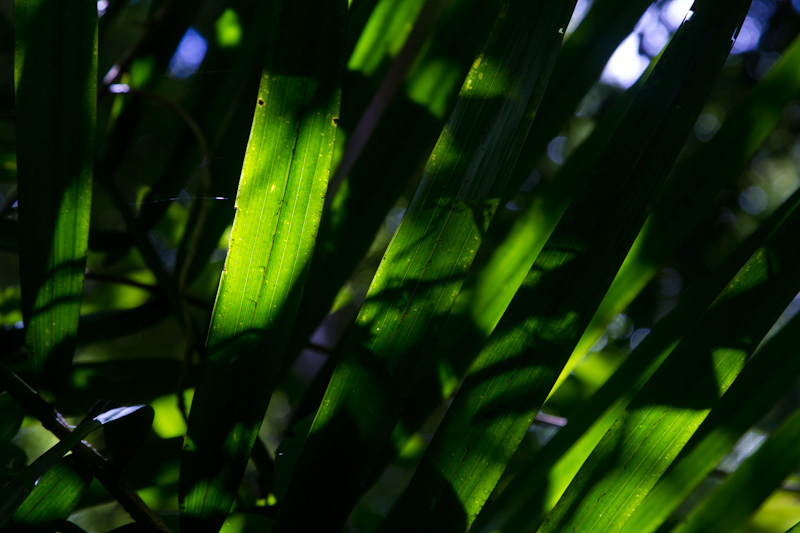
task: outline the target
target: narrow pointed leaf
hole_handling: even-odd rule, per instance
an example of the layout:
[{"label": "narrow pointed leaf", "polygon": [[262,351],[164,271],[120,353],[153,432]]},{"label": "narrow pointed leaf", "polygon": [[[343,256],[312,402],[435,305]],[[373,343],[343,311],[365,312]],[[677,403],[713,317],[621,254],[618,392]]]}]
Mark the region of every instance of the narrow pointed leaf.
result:
[{"label": "narrow pointed leaf", "polygon": [[[664,181],[729,51],[730,35],[745,15],[748,2],[739,2],[735,9],[709,3],[680,29],[612,136],[595,168],[588,190],[573,201],[540,254],[525,281],[471,369],[435,435],[408,489],[390,516],[390,531],[403,531],[419,516],[450,518],[463,506],[472,520],[484,504],[545,399],[641,227],[652,191]],[[721,22],[715,20],[721,11],[727,11]],[[693,57],[692,65],[687,67],[685,57]]]},{"label": "narrow pointed leaf", "polygon": [[[729,477],[699,506],[693,511],[682,525],[676,529],[674,533],[700,533],[714,530],[719,531],[732,531],[744,524],[745,520],[760,506],[788,475],[795,471],[800,463],[800,446],[796,445],[800,437],[800,410],[798,410],[762,444],[756,453],[749,458]],[[792,348],[797,346],[796,340]]]},{"label": "narrow pointed leaf", "polygon": [[[404,405],[423,376],[434,371],[436,331],[451,308],[491,218],[526,135],[557,54],[563,33],[558,32],[567,23],[575,2],[518,2],[508,3],[500,13],[493,32],[462,87],[458,103],[429,160],[426,173],[384,257],[351,334],[344,342],[345,355],[335,372],[316,417],[274,530],[338,530],[383,459],[381,455]],[[307,513],[309,505],[320,512]]]},{"label": "narrow pointed leaf", "polygon": [[62,459],[38,480],[34,489],[13,515],[14,530],[21,532],[33,530],[47,526],[54,520],[67,518],[76,507],[86,491],[92,478],[72,457],[68,456]]},{"label": "narrow pointed leaf", "polygon": [[20,505],[34,489],[37,481],[49,470],[55,466],[61,459],[66,454],[91,432],[101,427],[102,423],[97,420],[91,420],[82,424],[72,431],[69,436],[51,448],[24,470],[0,492],[0,527],[7,523]]},{"label": "narrow pointed leaf", "polygon": [[[758,252],[664,363],[600,442],[543,526],[542,531],[559,531],[566,527],[579,527],[589,531],[606,527],[620,529],[731,384],[752,352],[783,309],[800,289],[797,264],[798,254],[789,243],[796,234],[796,224],[783,228],[771,246]],[[680,398],[680,402],[670,401],[666,398]]]},{"label": "narrow pointed leaf", "polygon": [[[358,158],[351,162],[352,169],[346,176],[342,165],[335,171],[342,183],[321,223],[315,258],[310,268],[307,295],[300,311],[292,345],[299,348],[307,343],[309,336],[332,307],[336,294],[368,252],[377,232],[385,222],[387,212],[395,205],[403,192],[418,178],[443,126],[459,88],[481,46],[485,41],[500,5],[499,1],[456,0],[450,2],[430,40],[429,45],[421,54],[400,91],[395,95]],[[419,91],[414,89],[434,83],[435,90]],[[436,73],[443,63],[449,67],[441,74]],[[432,112],[441,107],[441,116]],[[376,184],[375,175],[383,176]],[[352,117],[349,121],[354,122],[360,117]],[[345,93],[345,107],[349,99]]]},{"label": "narrow pointed leaf", "polygon": [[708,414],[719,403],[719,399],[739,373],[747,358],[800,288],[797,263],[798,253],[792,242],[797,231],[797,217],[791,217],[792,224],[784,224],[767,246],[755,255],[655,374],[604,438],[584,465],[545,525],[542,531],[557,531],[564,527],[599,528],[608,527],[621,528]]},{"label": "narrow pointed leaf", "polygon": [[[555,176],[540,187],[532,201],[519,216],[512,219],[498,217],[489,228],[483,247],[467,278],[439,339],[439,349],[450,353],[449,362],[455,375],[462,375],[479,352],[516,293],[551,233],[566,210],[572,198],[587,186],[591,171],[602,149],[647,77],[649,71],[614,104],[598,123],[590,137],[580,145]],[[598,13],[592,10],[564,46],[553,74],[561,72],[561,85],[566,82],[566,72],[587,70],[592,71],[597,65],[587,65],[586,54],[592,55],[591,61],[605,65],[613,50],[607,50],[607,56],[598,55],[594,41],[614,41],[625,27],[606,25],[605,9],[618,10],[606,1]],[[557,117],[565,121],[580,97],[571,90],[559,99],[554,95],[565,92],[564,86],[554,91],[552,79],[543,98],[543,105],[512,174],[511,182],[514,186],[529,176],[532,168],[531,156],[542,148],[535,139],[544,137],[540,130]],[[413,428],[413,420],[428,415],[433,405],[441,402],[441,394],[437,390],[430,401],[417,401],[415,405],[420,413],[408,413],[406,417]],[[577,49],[574,39],[582,44]],[[435,386],[426,387],[434,393]],[[626,13],[622,20],[630,19]]]},{"label": "narrow pointed leaf", "polygon": [[20,215],[20,265],[26,338],[32,364],[41,372],[48,370],[51,381],[56,382],[63,369],[71,362],[77,331],[88,237],[94,153],[97,63],[97,7],[92,1],[68,5],[58,0],[17,0],[15,12],[15,78],[17,121],[17,154]]},{"label": "narrow pointed leaf", "polygon": [[777,125],[784,108],[796,100],[800,92],[800,38],[797,38],[775,65],[740,105],[731,111],[720,129],[711,140],[690,157],[677,165],[669,184],[642,230],[591,323],[576,350],[578,356],[586,353],[596,341],[616,314],[622,312],[658,271],[665,260],[686,237],[695,231],[703,216],[707,215],[719,190],[732,182]]},{"label": "narrow pointed leaf", "polygon": [[[138,418],[143,412],[152,414],[152,407],[140,405],[105,410],[105,402],[100,402],[90,412],[79,425],[22,471],[0,492],[0,528],[4,525],[20,507],[23,511],[14,519],[21,519],[31,513],[36,517],[40,512],[46,515],[53,513],[62,514],[64,508],[77,504],[77,500],[73,500],[69,493],[56,495],[51,507],[49,503],[48,490],[55,490],[55,486],[61,483],[61,474],[65,474],[76,487],[80,485],[74,477],[63,472],[52,479],[48,489],[42,489],[34,500],[29,501],[30,506],[20,505],[32,492],[36,490],[41,479],[51,469],[71,450],[79,446],[81,441],[91,433],[107,424],[121,421],[126,417],[132,415]],[[3,374],[11,374],[5,367],[0,367]]]},{"label": "narrow pointed leaf", "polygon": [[620,44],[634,29],[639,19],[652,2],[648,0],[598,0],[592,3],[589,12],[566,41],[542,101],[542,111],[537,117],[536,125],[526,142],[520,161],[510,182],[517,188],[527,178],[548,144],[559,132],[589,90],[598,80],[611,56]]},{"label": "narrow pointed leaf", "polygon": [[[520,471],[497,499],[485,508],[479,519],[482,531],[503,526],[504,531],[530,531],[536,529],[546,513],[550,511],[594,448],[640,390],[702,314],[736,275],[742,266],[789,217],[800,218],[800,213],[796,213],[800,200],[800,190],[766,221],[715,271],[688,293],[675,309],[653,329],[602,387],[578,408],[566,427],[562,428],[528,466]],[[531,508],[541,502],[541,511]]]},{"label": "narrow pointed leaf", "polygon": [[487,262],[471,272],[465,283],[469,287],[460,294],[456,306],[459,312],[449,318],[440,346],[453,354],[453,364],[456,369],[469,364],[477,355],[488,337],[499,322],[550,236],[573,199],[587,189],[591,182],[592,170],[599,161],[606,143],[622,119],[647,77],[647,72],[637,84],[630,88],[598,123],[590,137],[580,145],[553,178],[542,186],[530,203],[509,228],[499,223],[490,227],[487,239],[502,237]]},{"label": "narrow pointed leaf", "polygon": [[264,29],[270,35],[251,133],[237,195],[236,212],[228,253],[211,321],[201,376],[193,401],[181,469],[182,527],[192,531],[218,531],[232,504],[283,361],[288,334],[294,322],[314,244],[327,184],[340,101],[341,53],[344,37],[342,22],[347,2],[309,1],[274,3]]},{"label": "narrow pointed leaf", "polygon": [[[747,365],[674,462],[623,529],[624,533],[647,533],[655,531],[728,453],[745,432],[765,416],[800,377],[800,358],[788,356],[800,342],[800,317],[795,317],[764,345]],[[800,224],[793,224],[795,231],[800,231]]]}]

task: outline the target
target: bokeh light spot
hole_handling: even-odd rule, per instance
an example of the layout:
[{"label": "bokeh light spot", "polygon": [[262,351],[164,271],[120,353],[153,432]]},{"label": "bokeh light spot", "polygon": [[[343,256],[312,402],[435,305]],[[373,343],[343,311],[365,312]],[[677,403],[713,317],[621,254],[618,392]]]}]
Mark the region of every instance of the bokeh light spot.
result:
[{"label": "bokeh light spot", "polygon": [[242,36],[242,28],[237,14],[232,8],[226,8],[217,20],[215,25],[216,31],[217,44],[222,48],[235,48],[240,44]]},{"label": "bokeh light spot", "polygon": [[184,79],[189,77],[196,72],[203,60],[208,49],[208,44],[206,39],[193,28],[189,28],[184,35],[170,61],[168,69],[170,77],[180,79]]},{"label": "bokeh light spot", "polygon": [[645,328],[636,329],[632,334],[630,338],[630,346],[632,350],[636,348],[644,339],[650,332],[652,330]]},{"label": "bokeh light spot", "polygon": [[768,204],[768,197],[765,191],[761,188],[757,186],[750,186],[741,193],[739,197],[739,205],[747,214],[756,215],[762,213],[766,208]]}]

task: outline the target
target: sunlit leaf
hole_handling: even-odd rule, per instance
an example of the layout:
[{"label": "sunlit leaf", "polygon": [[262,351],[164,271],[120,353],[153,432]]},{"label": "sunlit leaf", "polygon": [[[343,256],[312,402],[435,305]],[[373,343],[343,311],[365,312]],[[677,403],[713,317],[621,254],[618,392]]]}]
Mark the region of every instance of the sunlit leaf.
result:
[{"label": "sunlit leaf", "polygon": [[720,129],[710,141],[676,167],[669,186],[654,208],[653,213],[646,223],[576,350],[576,354],[585,354],[597,340],[613,317],[624,310],[633,299],[658,271],[665,258],[694,230],[708,212],[718,191],[733,180],[778,123],[782,110],[800,95],[800,39],[796,39],[776,64],[737,108],[731,111]]},{"label": "sunlit leaf", "polygon": [[[380,235],[389,211],[398,201],[405,190],[417,180],[446,120],[445,112],[451,110],[460,86],[491,28],[491,23],[499,8],[498,1],[455,0],[449,3],[408,75],[405,83],[391,100],[382,118],[364,144],[360,154],[351,161],[348,145],[334,177],[338,176],[342,182],[321,223],[317,249],[309,272],[308,291],[301,308],[292,345],[296,350],[306,344],[310,335],[330,309],[339,290],[369,252],[376,235]],[[372,99],[374,90],[370,81],[363,81],[344,94],[342,124],[347,125],[348,111],[353,114],[364,109],[359,99]],[[363,118],[359,115],[348,118],[353,127]],[[378,184],[374,178],[377,174],[383,177]],[[371,114],[362,117],[368,121],[373,118]]]},{"label": "sunlit leaf", "polygon": [[236,216],[208,336],[201,379],[193,401],[181,470],[182,527],[197,531],[218,531],[235,497],[248,458],[281,368],[288,335],[294,322],[314,244],[329,174],[340,99],[340,57],[343,40],[341,18],[345,12],[344,3],[309,1],[273,5],[265,21],[271,25],[267,31],[270,39],[255,108],[253,124],[236,200]]},{"label": "sunlit leaf", "polygon": [[[649,196],[667,176],[680,147],[693,124],[730,47],[729,34],[746,13],[742,7],[718,28],[714,11],[722,8],[712,5],[699,12],[678,32],[607,144],[602,156],[592,169],[592,184],[571,203],[481,354],[473,364],[428,449],[412,481],[390,516],[392,529],[400,531],[410,526],[410,521],[425,512],[451,518],[463,507],[473,519],[485,502],[541,406],[634,239],[645,216]],[[691,69],[685,66],[683,58],[690,53],[695,58]],[[606,240],[607,246],[595,245],[601,234]]]},{"label": "sunlit leaf", "polygon": [[731,531],[744,522],[761,504],[800,463],[800,447],[796,446],[800,433],[800,411],[796,411],[790,418],[767,439],[753,456],[749,458],[704,501],[693,511],[682,525],[675,529],[676,533],[705,532],[714,529]]},{"label": "sunlit leaf", "polygon": [[[648,334],[606,383],[582,404],[575,414],[528,466],[516,474],[515,478],[480,516],[481,528],[504,525],[504,530],[515,531],[535,530],[546,513],[550,511],[594,448],[634,397],[703,313],[730,282],[746,262],[800,205],[800,191],[777,211],[716,270],[689,292],[683,301]],[[540,504],[541,511],[535,511],[531,506]]]},{"label": "sunlit leaf", "polygon": [[543,531],[554,531],[566,527],[600,528],[605,527],[622,527],[653,486],[734,380],[757,345],[800,288],[797,278],[797,252],[792,240],[797,230],[795,216],[793,223],[782,226],[771,241],[753,257],[653,376],[592,453],[543,527]]},{"label": "sunlit leaf", "polygon": [[[435,369],[437,331],[450,310],[493,214],[531,123],[553,65],[573,3],[548,4],[519,2],[503,6],[492,34],[462,86],[459,100],[433,151],[421,183],[383,259],[350,336],[344,342],[345,357],[337,367],[313,425],[276,524],[276,530],[299,528],[310,530],[339,528],[376,468],[403,405],[412,397],[421,378]],[[335,483],[338,488],[332,495],[325,483]],[[313,514],[305,512],[310,504],[321,511]]]},{"label": "sunlit leaf", "polygon": [[[633,515],[622,531],[626,533],[645,533],[656,530],[727,454],[741,436],[767,414],[784,394],[800,376],[800,360],[785,355],[797,346],[800,320],[796,317],[788,323],[755,354],[692,438],[667,472]],[[786,476],[788,471],[777,481]]]}]

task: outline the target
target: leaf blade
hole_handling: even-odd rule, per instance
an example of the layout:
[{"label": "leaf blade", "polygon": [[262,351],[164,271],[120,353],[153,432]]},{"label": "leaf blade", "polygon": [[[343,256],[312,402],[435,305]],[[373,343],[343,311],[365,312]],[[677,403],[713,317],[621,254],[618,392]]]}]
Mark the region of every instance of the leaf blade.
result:
[{"label": "leaf blade", "polygon": [[[268,20],[273,23],[236,202],[236,211],[229,249],[213,312],[200,383],[194,397],[182,462],[180,487],[182,527],[197,531],[217,531],[233,501],[283,361],[289,331],[293,325],[313,248],[329,174],[340,99],[340,72],[343,32],[340,22],[346,11],[346,3],[310,1],[273,5]],[[314,28],[311,39],[305,38],[311,24]]]},{"label": "leaf blade", "polygon": [[796,412],[770,436],[754,455],[749,458],[728,478],[676,529],[676,533],[683,533],[707,531],[711,528],[733,530],[742,525],[746,520],[800,463],[800,449],[795,445],[800,435],[800,410]]},{"label": "leaf blade", "polygon": [[[709,34],[706,28],[717,23],[702,16],[676,36],[606,146],[594,168],[592,184],[571,203],[483,351],[474,362],[407,489],[388,519],[387,529],[400,532],[421,516],[437,519],[454,514],[460,504],[466,507],[472,519],[484,504],[550,390],[628,250],[645,217],[647,203],[652,192],[665,179],[730,48],[727,28],[733,29],[735,20]],[[695,52],[697,41],[703,42],[704,55],[696,57],[691,72],[683,67],[683,57]],[[737,6],[742,19],[747,10]],[[680,112],[672,107],[680,101]]]},{"label": "leaf blade", "polygon": [[[311,530],[339,528],[359,494],[384,459],[382,453],[398,417],[398,409],[412,394],[419,375],[432,371],[431,361],[436,355],[431,346],[442,318],[447,316],[497,203],[539,103],[562,37],[558,29],[565,26],[574,3],[537,3],[514,2],[501,9],[494,31],[463,85],[460,98],[429,160],[427,171],[382,261],[351,335],[344,342],[345,356],[336,369],[305,446],[276,525],[276,531],[297,528]],[[325,511],[311,516],[304,511],[311,501]],[[333,497],[326,487],[337,486]]]},{"label": "leaf blade", "polygon": [[[84,2],[78,10],[50,0],[18,0],[16,4],[15,27],[15,79],[17,119],[17,151],[20,215],[20,258],[23,310],[26,326],[26,339],[32,363],[39,372],[47,372],[52,383],[58,383],[58,375],[71,361],[76,339],[88,237],[94,152],[97,63],[97,7]],[[54,76],[59,89],[53,92]]]},{"label": "leaf blade", "polygon": [[[601,388],[585,402],[569,420],[569,424],[560,430],[530,465],[519,472],[497,499],[481,515],[482,524],[497,527],[502,520],[503,527],[511,531],[526,531],[537,526],[546,513],[550,511],[594,448],[614,422],[687,332],[731,281],[748,259],[754,255],[800,205],[800,192],[797,192],[725,261],[721,267],[688,293],[675,309],[656,326]],[[535,519],[530,502],[542,501],[543,490],[547,490],[547,500],[543,502],[542,515]]]}]

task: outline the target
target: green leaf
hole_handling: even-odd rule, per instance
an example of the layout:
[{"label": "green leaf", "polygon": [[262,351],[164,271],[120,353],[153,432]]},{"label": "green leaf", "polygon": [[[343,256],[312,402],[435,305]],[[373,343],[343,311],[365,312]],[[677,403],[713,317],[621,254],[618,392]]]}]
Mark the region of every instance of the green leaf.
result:
[{"label": "green leaf", "polygon": [[[491,23],[499,9],[499,1],[457,0],[449,3],[426,46],[417,59],[400,91],[392,99],[381,120],[367,140],[360,155],[354,160],[348,159],[349,145],[335,173],[343,180],[321,222],[315,257],[310,269],[306,295],[300,310],[292,344],[293,349],[300,350],[333,305],[336,294],[365,257],[382,251],[370,252],[370,247],[384,224],[387,213],[398,201],[401,196],[418,178],[452,107],[460,85],[491,29]],[[372,96],[374,88],[363,81],[355,88],[355,79],[344,96],[341,125],[358,122],[359,116],[348,117],[347,113],[355,114],[359,96],[366,99]],[[374,275],[377,259],[369,273]],[[350,171],[345,170],[346,163],[353,167]],[[375,175],[383,176],[376,184]]]},{"label": "green leaf", "polygon": [[54,520],[67,518],[76,507],[87,489],[92,478],[72,457],[63,458],[37,481],[35,487],[13,515],[14,526],[13,531],[18,532],[33,530],[47,526]]},{"label": "green leaf", "polygon": [[[786,356],[800,343],[800,317],[796,317],[782,328],[779,333],[765,343],[748,363],[717,405],[698,429],[679,456],[623,528],[624,533],[646,533],[656,530],[727,454],[743,434],[765,416],[800,377],[800,358]],[[788,224],[799,230],[800,224]]]},{"label": "green leaf", "polygon": [[710,141],[677,165],[669,185],[642,230],[576,350],[576,358],[585,354],[597,340],[615,315],[623,311],[657,272],[665,260],[686,237],[692,233],[707,214],[720,190],[732,182],[777,125],[784,108],[794,101],[800,93],[800,38],[796,38],[774,66],[738,106],[730,112],[721,128]]},{"label": "green leaf", "polygon": [[294,322],[314,244],[329,174],[340,99],[340,55],[343,44],[342,19],[347,10],[344,2],[309,1],[273,4],[267,20],[269,40],[249,143],[240,180],[230,244],[211,321],[200,382],[195,393],[181,467],[182,528],[194,531],[218,531],[233,501],[268,402],[282,368],[287,340]]},{"label": "green leaf", "polygon": [[[644,219],[649,198],[666,177],[730,49],[730,34],[746,13],[746,4],[724,9],[710,2],[680,29],[614,133],[592,171],[591,185],[573,200],[481,354],[473,364],[404,495],[390,514],[388,530],[401,531],[410,527],[411,521],[424,517],[451,525],[461,508],[474,520],[531,424],[625,256]],[[727,13],[719,23],[715,20],[722,10]],[[692,65],[686,65],[685,57],[693,57]]]},{"label": "green leaf", "polygon": [[651,4],[651,0],[598,0],[593,2],[589,11],[572,34],[566,40],[542,101],[542,108],[537,117],[536,125],[527,139],[511,182],[516,190],[528,176],[545,150],[548,143],[557,135],[587,92],[597,81],[611,56],[623,40],[632,32],[643,13]]},{"label": "green leaf", "polygon": [[17,0],[15,6],[15,78],[17,121],[16,133],[20,214],[20,265],[26,338],[32,362],[39,372],[48,370],[51,381],[57,383],[60,371],[71,362],[76,336],[88,238],[94,152],[97,63],[97,8],[93,2],[82,2],[73,7],[56,0]]},{"label": "green leaf", "polygon": [[[716,270],[690,290],[674,310],[659,323],[655,327],[600,389],[577,408],[566,427],[562,428],[528,466],[522,469],[494,502],[487,506],[479,517],[480,527],[492,529],[502,526],[506,531],[527,531],[536,529],[546,513],[550,511],[602,437],[692,326],[749,259],[800,206],[800,190],[766,221]],[[543,502],[539,511],[531,508],[538,502]]]},{"label": "green leaf", "polygon": [[[193,102],[197,110],[199,125],[208,138],[211,159],[201,188],[203,199],[195,202],[179,246],[175,269],[179,283],[193,281],[207,264],[208,258],[217,246],[224,230],[230,226],[230,201],[211,201],[214,196],[232,200],[235,195],[253,116],[252,101],[256,98],[268,35],[259,29],[258,23],[271,13],[269,3],[238,0],[229,4],[225,13],[237,12],[241,22],[242,42],[235,48],[205,59],[204,65],[212,61],[208,68],[231,70],[214,83],[206,83],[203,90]],[[176,195],[185,185],[187,172],[194,172],[196,159],[191,159],[191,171],[184,168],[165,193],[170,196]],[[198,154],[201,159],[206,156]]]},{"label": "green leaf", "polygon": [[[553,178],[541,186],[531,204],[517,217],[497,217],[490,226],[481,249],[439,337],[439,349],[450,354],[449,362],[455,375],[462,375],[478,353],[512,299],[542,248],[569,204],[573,194],[585,186],[592,167],[605,143],[619,122],[647,76],[643,75],[637,84],[625,93],[603,117],[588,140],[582,144]],[[613,43],[621,41],[632,29],[644,5],[626,6],[630,12],[618,13],[622,6],[605,1],[599,9],[591,10],[562,48],[532,129],[522,149],[505,196],[512,192],[529,176],[535,160],[555,133],[549,136],[543,132],[554,124],[566,121],[583,95],[575,88],[595,81],[614,49]],[[413,427],[431,411],[433,403],[441,403],[441,394],[430,384],[423,388],[432,393],[431,401],[417,400],[414,406],[416,412],[405,414],[406,423]]]},{"label": "green leaf", "polygon": [[386,55],[395,56],[399,52],[405,42],[412,27],[415,19],[423,7],[425,0],[379,0],[375,6],[348,61],[348,69],[361,71],[366,75],[372,74],[386,59]]},{"label": "green leaf", "polygon": [[[707,499],[703,501],[675,531],[677,533],[699,533],[713,530],[724,531],[733,531],[744,523],[782,482],[790,474],[800,465],[800,448],[796,445],[800,436],[800,410],[798,410],[764,442],[757,452],[740,465]],[[796,338],[793,346],[797,346]]]},{"label": "green leaf", "polygon": [[746,264],[734,280],[675,349],[605,436],[584,465],[544,525],[541,531],[560,531],[566,528],[579,527],[586,531],[605,528],[620,529],[658,480],[739,373],[750,355],[785,307],[800,290],[798,251],[793,242],[800,216],[794,216],[776,232],[775,237]]},{"label": "green leaf", "polygon": [[[338,365],[316,417],[276,523],[276,532],[288,529],[327,530],[339,528],[377,466],[403,406],[415,393],[415,386],[426,373],[435,371],[435,334],[451,308],[498,202],[533,118],[557,54],[574,2],[547,3],[518,1],[506,5],[500,12],[493,32],[463,84],[459,100],[429,160],[426,173],[382,261],[350,336],[344,341],[344,358]],[[317,513],[307,513],[309,506],[317,508]],[[334,495],[328,489],[337,486]]]},{"label": "green leaf", "polygon": [[457,374],[464,373],[502,317],[544,246],[574,197],[587,188],[592,177],[592,170],[599,160],[606,143],[617,127],[650,73],[646,72],[634,86],[624,93],[614,105],[599,121],[589,138],[580,145],[551,180],[543,184],[531,202],[518,217],[505,224],[500,219],[490,226],[487,241],[499,241],[483,264],[474,266],[457,301],[454,312],[449,318],[439,346],[451,352],[451,361]]},{"label": "green leaf", "polygon": [[102,412],[90,419],[88,417],[71,432],[68,437],[60,441],[41,456],[23,471],[0,492],[0,528],[11,518],[15,511],[34,489],[41,478],[60,461],[62,457],[81,442],[90,433],[108,423],[115,421],[140,410],[146,406],[130,406],[132,407],[117,408]]}]

